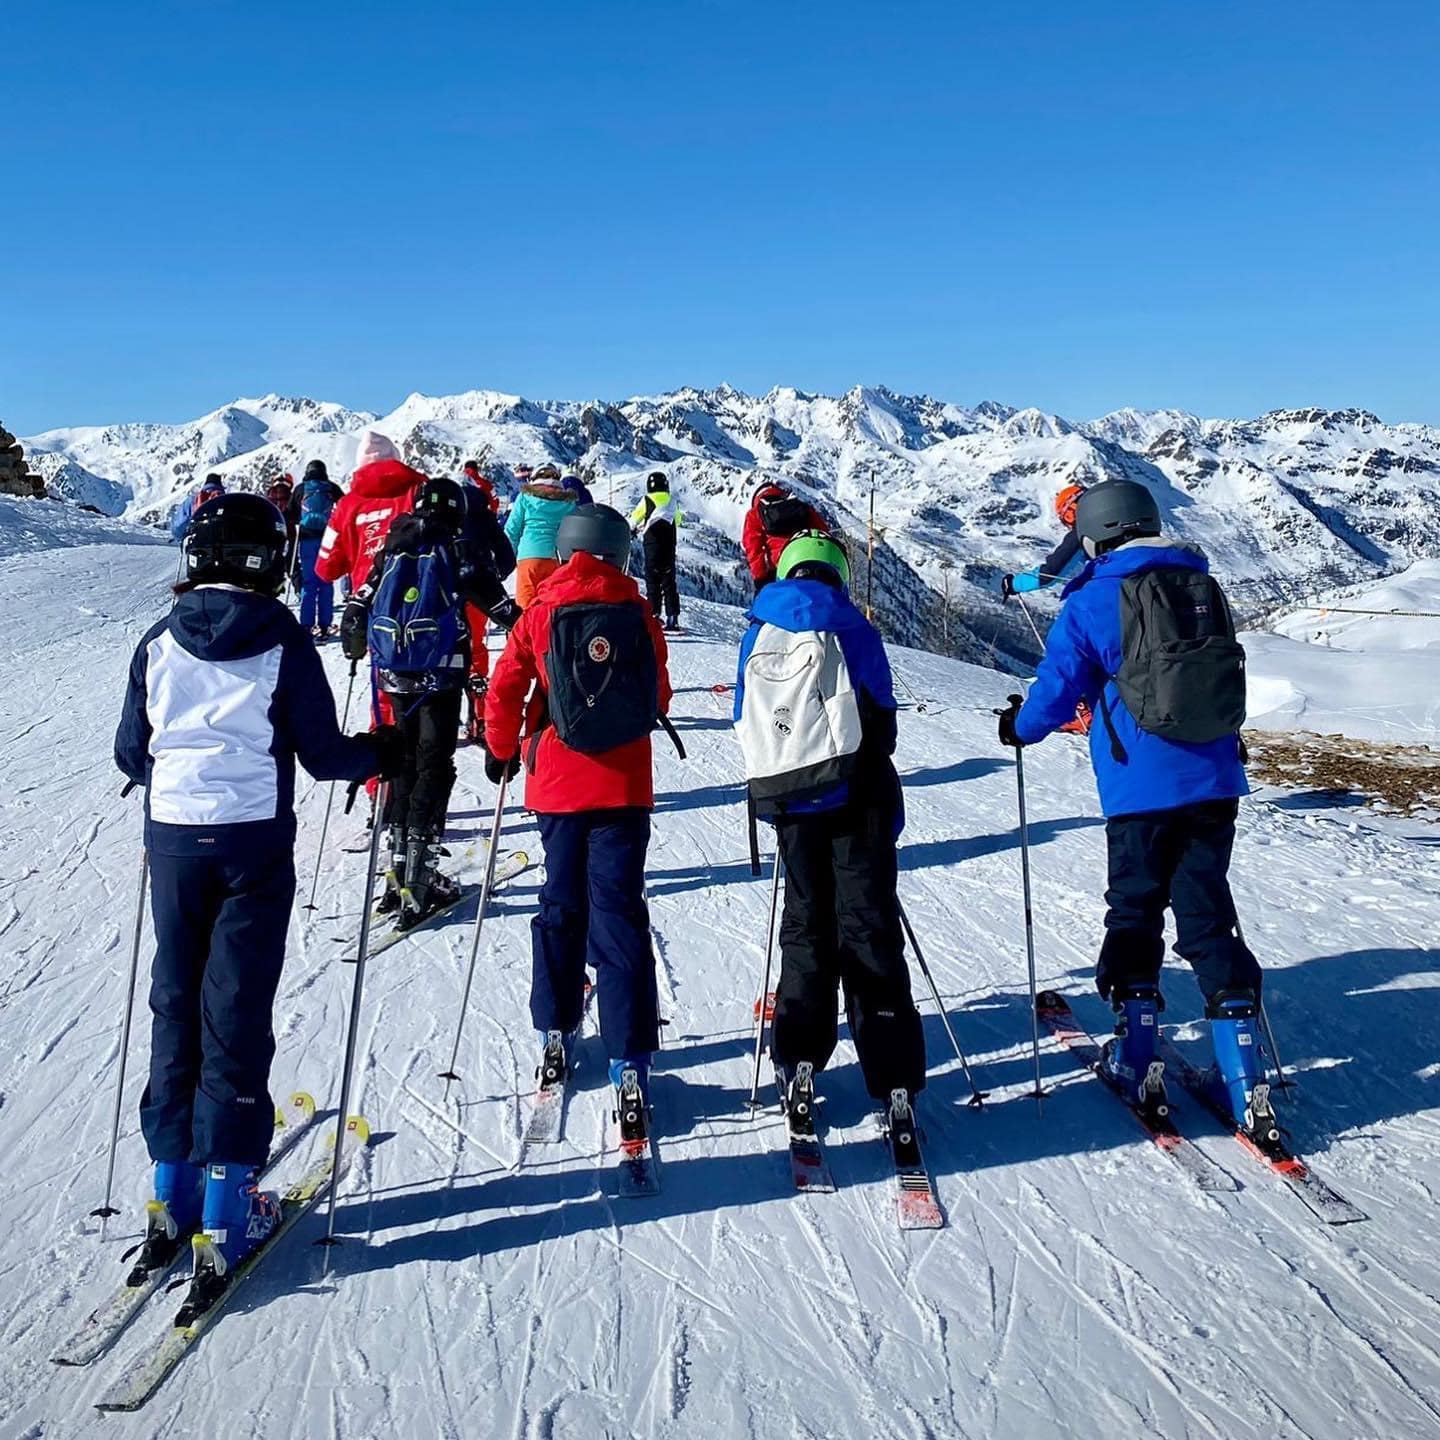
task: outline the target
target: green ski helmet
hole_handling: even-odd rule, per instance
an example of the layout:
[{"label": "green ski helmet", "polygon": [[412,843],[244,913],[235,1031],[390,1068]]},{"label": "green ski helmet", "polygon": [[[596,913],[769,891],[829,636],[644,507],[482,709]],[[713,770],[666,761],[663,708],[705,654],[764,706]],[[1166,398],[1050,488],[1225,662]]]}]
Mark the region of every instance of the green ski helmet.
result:
[{"label": "green ski helmet", "polygon": [[848,559],[843,543],[824,531],[812,529],[797,532],[786,544],[780,556],[776,571],[778,579],[797,578],[828,579],[826,575],[814,573],[811,567],[825,567],[836,575],[842,585],[848,586],[850,578]]}]

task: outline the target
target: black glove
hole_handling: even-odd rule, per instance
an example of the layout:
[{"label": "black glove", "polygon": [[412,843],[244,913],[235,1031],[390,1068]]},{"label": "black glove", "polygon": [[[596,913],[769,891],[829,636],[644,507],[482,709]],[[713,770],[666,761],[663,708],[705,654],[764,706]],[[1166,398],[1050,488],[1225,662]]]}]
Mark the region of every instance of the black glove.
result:
[{"label": "black glove", "polygon": [[1023,743],[1016,733],[1015,724],[1022,702],[1022,697],[1012,694],[1007,708],[995,712],[998,716],[998,737],[1001,744],[1018,749],[1022,748]]},{"label": "black glove", "polygon": [[1008,573],[1002,576],[1000,589],[1001,588],[1002,599],[1008,601],[1016,592],[1014,586],[1015,577],[1012,573]]},{"label": "black glove", "polygon": [[517,603],[507,595],[503,600],[488,608],[486,612],[490,619],[508,633],[520,619],[523,612]]},{"label": "black glove", "polygon": [[367,624],[368,612],[366,607],[351,600],[344,608],[340,627],[342,650],[346,658],[355,661],[363,660],[367,652]]},{"label": "black glove", "polygon": [[518,754],[505,761],[487,753],[484,764],[486,776],[494,784],[498,785],[504,780],[513,779],[519,770],[520,763]]},{"label": "black glove", "polygon": [[391,780],[404,772],[407,754],[407,747],[403,736],[396,726],[388,724],[379,726],[368,734],[374,745],[379,768],[378,775],[381,780]]}]

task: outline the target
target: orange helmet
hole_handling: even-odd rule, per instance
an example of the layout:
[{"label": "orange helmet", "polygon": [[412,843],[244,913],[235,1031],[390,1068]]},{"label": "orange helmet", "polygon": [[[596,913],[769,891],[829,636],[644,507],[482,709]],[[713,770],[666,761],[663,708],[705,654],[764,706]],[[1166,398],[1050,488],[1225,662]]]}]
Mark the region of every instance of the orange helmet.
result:
[{"label": "orange helmet", "polygon": [[1054,503],[1056,515],[1067,528],[1073,527],[1079,498],[1085,493],[1085,487],[1077,483],[1072,483],[1062,488],[1056,495]]}]

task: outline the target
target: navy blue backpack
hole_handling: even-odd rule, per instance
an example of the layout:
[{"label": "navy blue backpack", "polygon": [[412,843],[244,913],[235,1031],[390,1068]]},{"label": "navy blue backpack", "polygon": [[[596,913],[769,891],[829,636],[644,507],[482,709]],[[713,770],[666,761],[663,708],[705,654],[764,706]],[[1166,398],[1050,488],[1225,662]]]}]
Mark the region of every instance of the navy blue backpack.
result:
[{"label": "navy blue backpack", "polygon": [[373,659],[380,669],[402,675],[421,675],[437,671],[449,665],[459,644],[463,620],[461,601],[457,591],[452,558],[446,545],[425,544],[391,554],[385,562],[370,609],[367,638]]}]

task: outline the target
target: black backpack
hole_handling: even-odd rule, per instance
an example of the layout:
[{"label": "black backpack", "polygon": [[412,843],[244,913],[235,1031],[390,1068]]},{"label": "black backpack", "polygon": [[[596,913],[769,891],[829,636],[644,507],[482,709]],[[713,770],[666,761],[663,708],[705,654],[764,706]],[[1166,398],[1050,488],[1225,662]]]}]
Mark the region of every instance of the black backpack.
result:
[{"label": "black backpack", "polygon": [[648,735],[656,726],[659,712],[658,661],[642,607],[632,603],[594,603],[561,606],[552,613],[546,659],[548,717],[559,739],[570,748],[585,754],[600,754]]},{"label": "black backpack", "polygon": [[[1179,567],[1154,569],[1125,578],[1121,587],[1122,662],[1113,679],[1122,700],[1141,729],[1167,739],[1190,744],[1204,744],[1241,730],[1246,714],[1245,652],[1237,640],[1228,603],[1217,581],[1205,572]],[[1112,749],[1119,746],[1111,728]]]},{"label": "black backpack", "polygon": [[812,524],[810,508],[805,502],[791,494],[783,497],[761,503],[760,512],[762,527],[768,535],[778,538],[789,538]]}]

